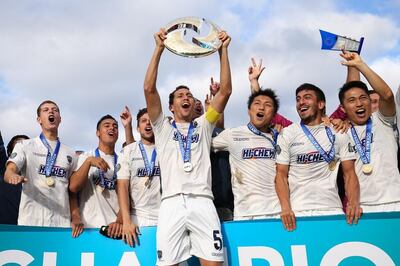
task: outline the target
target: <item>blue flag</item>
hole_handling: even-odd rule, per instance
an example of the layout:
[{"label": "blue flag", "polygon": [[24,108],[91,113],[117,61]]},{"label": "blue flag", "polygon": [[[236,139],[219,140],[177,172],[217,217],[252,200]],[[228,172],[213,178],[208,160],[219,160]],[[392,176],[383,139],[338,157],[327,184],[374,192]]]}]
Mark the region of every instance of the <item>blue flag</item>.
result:
[{"label": "blue flag", "polygon": [[362,47],[364,39],[364,37],[362,37],[359,41],[343,36],[338,35],[328,32],[321,30],[319,30],[321,35],[322,43],[321,49],[324,50],[334,50],[339,51],[344,50],[352,52],[356,52],[360,54]]}]

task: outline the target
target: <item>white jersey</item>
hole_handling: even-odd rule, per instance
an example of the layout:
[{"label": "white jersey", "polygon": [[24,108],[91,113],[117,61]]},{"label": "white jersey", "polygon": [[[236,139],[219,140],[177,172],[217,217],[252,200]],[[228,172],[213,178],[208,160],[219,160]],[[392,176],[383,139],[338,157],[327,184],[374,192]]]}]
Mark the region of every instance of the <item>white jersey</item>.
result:
[{"label": "white jersey", "polygon": [[[56,161],[51,171],[51,175],[55,182],[54,186],[50,187],[46,184],[45,167],[48,150],[42,142],[40,138],[37,137],[32,139],[24,140],[20,143],[17,143],[8,161],[16,164],[22,176],[27,178],[29,182],[23,183],[18,218],[18,225],[40,226],[61,227],[70,227],[70,211],[68,189],[69,179],[76,166],[76,156],[74,151],[61,143]],[[56,145],[56,141],[47,141],[54,151]]]},{"label": "white jersey", "polygon": [[[337,187],[337,174],[340,161],[355,160],[355,155],[351,145],[351,140],[346,134],[336,133],[332,130],[335,140],[334,144],[335,152],[335,158],[337,162],[335,169],[332,171],[328,168],[328,164],[319,153],[303,131],[300,124],[296,123],[284,128],[278,138],[277,154],[276,163],[285,165],[289,165],[288,179],[290,194],[290,200],[293,211],[318,210],[332,210],[336,209],[340,210],[342,206]],[[320,145],[325,151],[329,152],[332,145],[327,135],[324,124],[314,126],[306,126]]]},{"label": "white jersey", "polygon": [[[153,129],[155,137],[155,142],[160,165],[162,172],[162,186],[163,192],[162,199],[178,194],[191,194],[201,196],[213,197],[211,189],[211,172],[210,153],[212,132],[215,126],[206,119],[205,114],[194,120],[195,125],[191,142],[191,161],[193,168],[191,172],[185,172],[183,166],[183,160],[179,144],[177,130],[171,124],[167,116],[161,113],[153,125]],[[185,142],[189,126],[189,123],[176,123],[177,127],[183,136]]]},{"label": "white jersey", "polygon": [[[131,215],[137,216],[139,221],[140,218],[153,220],[157,220],[161,200],[160,185],[160,169],[158,163],[158,153],[156,158],[154,174],[150,181],[150,186],[146,186],[146,182],[148,177],[144,162],[138,142],[130,144],[124,148],[124,152],[119,163],[122,166],[118,172],[118,180],[122,180],[124,179],[129,180],[130,186],[130,197]],[[155,147],[154,145],[143,145],[145,149],[149,163],[151,162],[152,153]]]},{"label": "white jersey", "polygon": [[[99,179],[99,170],[97,167],[91,166],[88,173],[86,186],[80,191],[80,208],[82,221],[87,228],[98,228],[116,221],[117,215],[119,208],[116,190],[112,190],[104,189],[103,191],[97,188],[97,184]],[[104,175],[104,178],[112,180],[114,172],[114,155],[108,155],[99,150],[100,157],[104,159],[110,167]],[[78,168],[82,166],[86,159],[91,156],[95,156],[95,150],[83,153],[79,156],[78,163]]]},{"label": "white jersey", "polygon": [[[360,185],[360,201],[361,205],[376,205],[400,201],[400,176],[397,164],[397,145],[393,129],[393,125],[395,124],[395,117],[384,117],[379,111],[372,114],[371,118],[372,120],[371,163],[373,167],[373,170],[371,174],[367,175],[362,172],[362,168],[363,164],[357,151],[357,158],[355,166]],[[366,125],[354,126],[361,143],[365,143]],[[350,129],[347,134],[352,138]]]},{"label": "white jersey", "polygon": [[[234,216],[247,216],[277,214],[281,211],[275,188],[275,177],[276,173],[275,158],[275,149],[271,141],[250,131],[247,126],[242,126],[225,130],[212,140],[212,146],[214,150],[223,150],[229,152],[229,160],[231,168],[232,178],[232,187],[234,198]],[[273,136],[270,134],[264,134],[267,136],[273,141]]]}]

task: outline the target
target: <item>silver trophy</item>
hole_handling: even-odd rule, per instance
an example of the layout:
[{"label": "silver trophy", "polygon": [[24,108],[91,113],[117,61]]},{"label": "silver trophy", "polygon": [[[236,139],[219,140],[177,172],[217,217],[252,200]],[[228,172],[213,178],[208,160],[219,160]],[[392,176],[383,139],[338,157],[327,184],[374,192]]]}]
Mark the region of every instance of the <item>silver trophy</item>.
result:
[{"label": "silver trophy", "polygon": [[167,33],[167,38],[164,42],[167,49],[178,55],[186,57],[201,57],[209,55],[218,50],[222,44],[218,37],[219,27],[210,21],[203,18],[191,17],[185,17],[174,20],[165,26]]}]

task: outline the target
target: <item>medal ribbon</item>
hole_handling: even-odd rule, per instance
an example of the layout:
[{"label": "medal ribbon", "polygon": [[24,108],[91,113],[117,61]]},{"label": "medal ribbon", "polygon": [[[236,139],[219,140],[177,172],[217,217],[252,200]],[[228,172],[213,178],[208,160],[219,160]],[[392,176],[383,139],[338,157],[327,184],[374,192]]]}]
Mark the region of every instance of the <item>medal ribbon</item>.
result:
[{"label": "medal ribbon", "polygon": [[[98,169],[99,177],[99,184],[100,186],[109,190],[115,190],[116,180],[117,179],[116,170],[118,158],[117,154],[114,151],[114,170],[112,180],[105,178],[104,173],[105,172],[100,169]],[[95,153],[95,157],[101,158],[100,153],[98,148],[96,148]]]},{"label": "medal ribbon", "polygon": [[363,164],[369,164],[371,160],[371,153],[372,133],[372,121],[370,117],[367,121],[366,128],[365,142],[365,146],[363,146],[353,125],[352,124],[350,129],[355,145],[355,147],[360,156],[361,161],[362,160]]},{"label": "medal ribbon", "polygon": [[144,145],[140,140],[138,143],[141,152],[145,167],[146,171],[148,177],[152,177],[154,174],[156,157],[157,155],[155,148],[154,150],[153,148],[151,160],[150,164],[149,162],[146,151],[144,147]]},{"label": "medal ribbon", "polygon": [[59,152],[60,146],[60,142],[58,138],[57,139],[57,143],[53,153],[52,155],[51,152],[52,148],[51,147],[44,136],[42,132],[40,135],[40,138],[42,142],[47,149],[48,150],[46,159],[45,168],[45,176],[50,178],[52,169],[55,164]]},{"label": "medal ribbon", "polygon": [[184,163],[192,161],[191,160],[191,149],[192,137],[194,129],[194,125],[193,122],[190,122],[190,123],[186,139],[185,143],[183,140],[183,136],[182,135],[177,128],[175,121],[174,122],[173,120],[172,125],[176,130],[181,153]]},{"label": "medal ribbon", "polygon": [[269,138],[268,136],[264,134],[259,130],[251,123],[248,123],[247,126],[250,131],[255,134],[259,136],[263,137],[268,140],[270,141],[274,148],[275,150],[276,145],[276,141],[279,133],[274,129],[272,128],[269,129],[272,131],[273,139]]},{"label": "medal ribbon", "polygon": [[303,131],[307,137],[313,145],[318,151],[319,153],[324,159],[327,163],[329,163],[333,161],[335,156],[335,148],[334,146],[335,138],[330,128],[325,126],[325,130],[329,140],[332,145],[330,150],[328,154],[317,141],[307,127],[302,123],[301,122],[301,126],[303,130]]}]

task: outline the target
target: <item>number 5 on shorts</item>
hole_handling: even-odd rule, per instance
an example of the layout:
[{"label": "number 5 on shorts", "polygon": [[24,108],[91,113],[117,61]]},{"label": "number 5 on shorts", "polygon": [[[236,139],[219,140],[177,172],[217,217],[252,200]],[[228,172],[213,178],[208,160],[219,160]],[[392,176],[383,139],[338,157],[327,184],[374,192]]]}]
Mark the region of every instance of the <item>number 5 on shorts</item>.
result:
[{"label": "number 5 on shorts", "polygon": [[219,251],[222,250],[222,240],[221,235],[219,230],[215,230],[213,231],[214,245],[215,249]]}]

